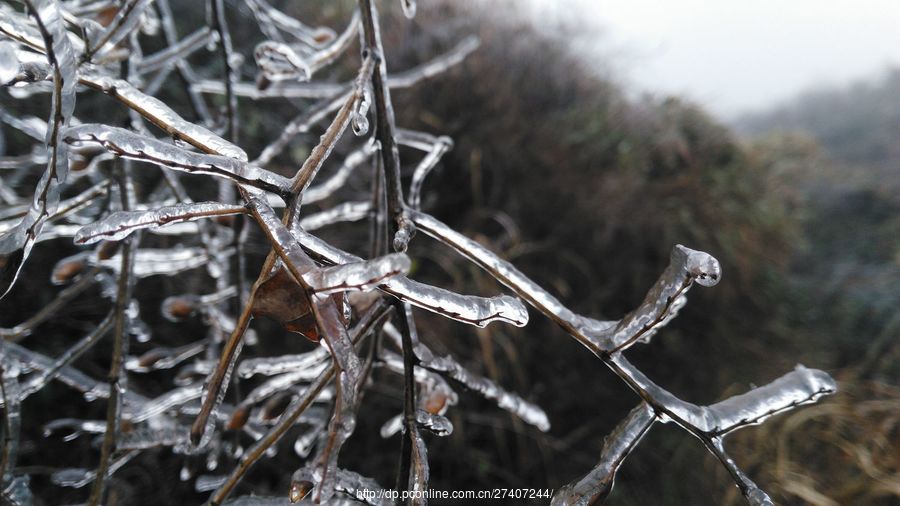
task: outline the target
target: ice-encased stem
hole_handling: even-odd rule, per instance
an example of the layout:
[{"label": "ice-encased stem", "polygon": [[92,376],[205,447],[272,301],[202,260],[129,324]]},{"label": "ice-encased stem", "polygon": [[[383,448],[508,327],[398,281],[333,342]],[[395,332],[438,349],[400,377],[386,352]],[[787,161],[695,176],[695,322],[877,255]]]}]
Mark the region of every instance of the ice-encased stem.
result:
[{"label": "ice-encased stem", "polygon": [[135,231],[148,228],[155,229],[170,224],[194,221],[203,218],[241,214],[247,211],[246,206],[214,202],[201,202],[172,205],[145,211],[115,211],[104,218],[80,229],[73,239],[78,244],[89,244],[103,240],[114,241],[123,239]]},{"label": "ice-encased stem", "polygon": [[126,81],[103,76],[82,75],[78,81],[82,84],[102,92],[118,100],[135,111],[174,138],[185,141],[205,153],[220,155],[247,163],[248,157],[242,149],[205,128],[186,121],[172,109],[161,101],[140,91]]},{"label": "ice-encased stem", "polygon": [[343,222],[351,222],[363,220],[368,217],[371,210],[371,201],[359,201],[357,202],[345,202],[337,205],[329,209],[316,213],[307,215],[300,220],[300,227],[307,231],[316,230],[325,226]]},{"label": "ice-encased stem", "polygon": [[[549,418],[541,408],[517,395],[504,389],[488,378],[472,373],[460,364],[451,356],[435,356],[431,350],[421,342],[416,342],[414,348],[417,358],[419,367],[442,374],[462,384],[486,398],[497,403],[498,407],[512,413],[525,422],[545,432],[550,429]],[[385,332],[394,342],[399,344],[401,339],[399,331],[393,326],[388,323],[385,327]]]},{"label": "ice-encased stem", "polygon": [[254,187],[284,196],[289,193],[290,183],[286,178],[231,157],[190,152],[174,145],[120,128],[96,124],[83,124],[66,130],[64,134],[66,142],[77,145],[94,144],[99,145],[117,156],[151,163],[163,167],[191,173],[206,174],[229,179],[238,183]]},{"label": "ice-encased stem", "polygon": [[316,268],[315,263],[305,253],[286,227],[266,202],[256,197],[249,197],[248,204],[254,217],[266,234],[274,250],[297,281],[301,283],[310,297],[310,306],[315,317],[318,330],[331,352],[337,371],[335,410],[330,424],[328,441],[317,464],[320,469],[322,480],[316,485],[315,496],[317,501],[328,500],[333,492],[332,480],[337,463],[338,452],[355,427],[356,388],[360,373],[360,364],[333,298],[314,296],[311,288],[304,279],[304,274]]},{"label": "ice-encased stem", "polygon": [[648,342],[658,329],[666,324],[677,314],[677,310],[684,304],[686,293],[695,282],[703,286],[714,286],[721,277],[721,267],[715,258],[705,253],[687,248],[681,245],[676,245],[671,252],[669,264],[655,284],[648,292],[642,304],[636,309],[622,318],[610,333],[596,338],[602,340],[602,346],[606,349],[612,349],[613,353],[622,351],[636,342]]},{"label": "ice-encased stem", "polygon": [[410,258],[400,252],[369,260],[316,269],[304,275],[304,279],[315,293],[326,294],[353,290],[368,291],[394,277],[408,273],[411,263]]},{"label": "ice-encased stem", "polygon": [[[482,327],[494,321],[501,321],[521,327],[528,323],[528,311],[518,299],[505,295],[487,298],[460,294],[438,287],[417,282],[402,276],[396,276],[379,287],[381,290],[413,305],[464,323]],[[333,264],[339,264],[362,261],[360,258],[336,248],[296,226],[291,232],[302,246],[312,254]]]},{"label": "ice-encased stem", "polygon": [[62,369],[68,366],[100,340],[113,326],[114,319],[111,313],[91,332],[57,358],[55,362],[49,367],[38,372],[29,377],[22,386],[22,396],[26,397],[38,391],[57,376]]},{"label": "ice-encased stem", "polygon": [[656,415],[651,407],[646,403],[642,403],[629,413],[627,417],[606,437],[598,464],[585,476],[557,490],[550,503],[554,506],[584,506],[602,503],[612,490],[616,472],[624,460],[650,428],[656,420]]},{"label": "ice-encased stem", "polygon": [[23,0],[38,29],[48,61],[53,69],[53,87],[50,118],[45,140],[49,156],[46,170],[37,185],[31,206],[27,214],[16,227],[0,235],[0,298],[4,297],[12,287],[39,234],[44,223],[56,209],[59,201],[59,186],[66,181],[68,170],[68,159],[66,147],[61,138],[62,132],[68,124],[74,108],[76,76],[74,51],[67,35],[58,3],[54,0]]},{"label": "ice-encased stem", "polygon": [[359,0],[359,7],[362,17],[364,53],[373,53],[379,57],[371,76],[372,91],[374,96],[376,130],[375,137],[379,143],[382,162],[382,169],[386,183],[384,190],[387,196],[387,212],[390,222],[388,235],[393,238],[393,250],[402,252],[406,250],[407,244],[414,233],[413,223],[405,216],[405,207],[401,183],[399,151],[395,136],[395,119],[388,82],[387,68],[383,50],[377,8],[372,0]]},{"label": "ice-encased stem", "polygon": [[[126,332],[129,322],[128,308],[131,303],[131,296],[134,284],[132,273],[134,266],[134,253],[136,238],[129,238],[124,241],[120,249],[121,261],[115,303],[113,311],[113,349],[109,374],[109,396],[107,406],[106,429],[101,448],[100,461],[89,501],[90,506],[94,506],[103,502],[107,472],[110,465],[110,460],[115,449],[115,443],[120,431],[123,393],[126,389],[123,363],[128,352],[129,340]],[[128,211],[132,207],[131,194],[132,190],[128,165],[118,167],[118,180],[122,209]]]},{"label": "ice-encased stem", "polygon": [[[296,397],[286,409],[272,428],[250,448],[243,454],[238,464],[232,471],[227,480],[212,496],[209,501],[211,506],[216,506],[222,503],[249,470],[265,453],[268,448],[277,443],[315,399],[328,383],[335,372],[335,367],[333,363],[314,380],[300,396]],[[379,328],[390,314],[392,308],[377,304],[364,315],[353,329],[353,342],[358,343],[373,331]]]}]

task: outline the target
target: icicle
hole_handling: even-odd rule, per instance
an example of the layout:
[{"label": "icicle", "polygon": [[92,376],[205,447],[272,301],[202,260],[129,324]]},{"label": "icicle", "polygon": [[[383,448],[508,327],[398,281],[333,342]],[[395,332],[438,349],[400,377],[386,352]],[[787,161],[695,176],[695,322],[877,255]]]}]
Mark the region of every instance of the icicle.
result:
[{"label": "icicle", "polygon": [[364,136],[369,130],[369,122],[367,116],[371,101],[371,93],[368,87],[364,87],[361,94],[354,107],[353,114],[351,118],[351,127],[355,135],[360,136]]},{"label": "icicle", "polygon": [[104,240],[117,241],[126,237],[135,231],[146,228],[154,229],[171,224],[192,221],[204,218],[233,215],[245,212],[246,207],[238,205],[223,204],[216,202],[202,202],[181,204],[144,211],[119,211],[112,213],[103,219],[84,227],[76,234],[74,239],[77,244],[88,244]]}]

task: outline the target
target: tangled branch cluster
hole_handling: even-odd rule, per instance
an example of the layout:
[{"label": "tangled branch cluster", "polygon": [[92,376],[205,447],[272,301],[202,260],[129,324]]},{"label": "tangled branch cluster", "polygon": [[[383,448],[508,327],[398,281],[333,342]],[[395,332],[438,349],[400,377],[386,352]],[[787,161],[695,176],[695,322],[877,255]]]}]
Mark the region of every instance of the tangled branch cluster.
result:
[{"label": "tangled branch cluster", "polygon": [[[199,476],[196,489],[211,492],[209,504],[222,504],[253,465],[273,452],[285,451],[284,435],[294,426],[306,427],[291,445],[302,461],[283,500],[351,500],[355,490],[379,488],[378,483],[338,466],[340,450],[355,429],[359,404],[374,365],[401,375],[404,382],[403,412],[383,426],[382,436],[403,433],[397,488],[427,490],[429,473],[425,433],[444,437],[454,429],[444,414],[458,399],[450,381],[478,392],[540,430],[550,430],[543,410],[464,367],[451,357],[437,355],[418,339],[413,307],[480,328],[494,321],[524,327],[529,317],[523,301],[559,325],[603,362],[638,395],[640,402],[607,439],[597,467],[555,494],[554,504],[587,504],[607,496],[621,462],[656,422],[672,422],[694,436],[718,458],[751,504],[771,504],[771,500],[741,471],[722,446],[726,434],[835,391],[836,385],[826,373],[801,367],[766,385],[706,407],[683,401],[656,384],[624,357],[630,346],[645,344],[679,312],[692,285],[713,286],[722,274],[713,256],[678,245],[672,251],[670,263],[639,307],[618,321],[601,321],[575,313],[509,263],[420,209],[423,181],[453,144],[449,138],[396,127],[390,91],[425,80],[462,61],[479,43],[471,38],[421,67],[389,75],[374,0],[362,0],[341,33],[308,26],[260,0],[243,1],[267,40],[256,46],[257,83],[243,82],[237,69],[242,57],[232,46],[222,0],[207,2],[207,25],[180,37],[167,0],[83,1],[23,0],[24,11],[0,4],[0,80],[12,99],[52,96],[48,121],[3,112],[0,120],[37,141],[30,155],[3,158],[0,188],[0,293],[8,293],[36,243],[54,238],[71,238],[85,249],[56,263],[52,281],[67,285],[47,307],[15,327],[2,329],[3,497],[12,504],[30,503],[29,476],[16,468],[22,402],[54,379],[107,406],[106,420],[56,419],[45,430],[102,436],[97,469],[61,469],[52,474],[56,485],[91,488],[90,504],[103,503],[108,478],[142,450],[163,446],[178,454],[237,461],[227,474]],[[136,285],[149,276],[186,276],[188,272],[211,278],[216,288],[210,293],[172,294],[162,302],[162,313],[175,322],[198,314],[210,330],[206,338],[174,348],[157,348],[140,356],[129,355],[129,341],[151,339],[135,300]],[[417,231],[435,239],[493,276],[514,294],[485,297],[461,294],[409,279],[410,259],[404,252]],[[59,309],[94,285],[112,305],[106,317],[62,354],[53,358],[28,349],[26,339]],[[238,143],[239,96],[246,102],[281,97],[314,100],[252,161]],[[249,325],[254,317],[266,317],[322,346],[304,354],[241,359],[242,347],[257,340]],[[370,222],[368,258],[357,257],[311,234],[315,230],[341,222]],[[294,175],[287,177],[265,168],[299,136],[330,117],[329,125]],[[82,123],[74,113],[77,95],[106,94],[129,113],[123,124]],[[114,343],[107,382],[102,382],[73,367],[73,362],[109,333]],[[372,165],[368,194],[314,214],[303,205],[323,201],[354,179],[357,168]],[[254,282],[245,287],[247,229],[253,224],[263,232],[271,249]],[[157,398],[145,398],[130,387],[147,372],[179,367],[173,387]],[[154,96],[173,73],[179,77],[196,119],[190,122]],[[357,50],[360,62],[355,78],[343,83],[310,81],[322,69]],[[348,128],[361,139],[329,179],[322,181],[318,173]],[[220,80],[193,70],[188,57],[205,49],[217,53],[225,73]],[[193,202],[185,174],[216,178],[217,201]],[[407,190],[401,180],[400,147],[422,153]],[[263,376],[237,403],[224,403],[228,386]],[[14,190],[39,166],[45,167],[32,199]],[[157,187],[137,191],[133,174],[160,169]],[[148,38],[162,41],[163,49],[145,55],[141,46]],[[177,238],[175,247],[151,248],[159,235]],[[225,97],[222,111],[211,110],[207,96]],[[236,505],[269,503],[249,495],[233,500]],[[404,0],[404,13],[414,15],[415,1]]]}]

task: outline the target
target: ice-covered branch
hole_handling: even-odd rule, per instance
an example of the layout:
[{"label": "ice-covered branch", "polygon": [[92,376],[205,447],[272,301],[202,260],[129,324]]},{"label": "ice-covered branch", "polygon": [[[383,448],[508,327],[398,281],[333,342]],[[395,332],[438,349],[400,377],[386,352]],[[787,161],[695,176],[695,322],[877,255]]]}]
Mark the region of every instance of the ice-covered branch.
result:
[{"label": "ice-covered branch", "polygon": [[721,268],[717,260],[706,253],[689,249],[681,245],[676,245],[671,254],[669,265],[649,292],[640,306],[620,320],[608,337],[609,342],[604,344],[604,348],[617,352],[625,349],[636,342],[648,342],[660,327],[664,326],[677,315],[677,311],[686,301],[686,293],[695,282],[703,286],[714,286],[721,278]]},{"label": "ice-covered branch", "polygon": [[112,241],[121,240],[137,230],[157,228],[172,224],[194,221],[198,219],[246,213],[246,206],[224,204],[216,202],[202,202],[173,205],[145,211],[118,211],[111,214],[99,221],[86,226],[79,230],[74,239],[77,244],[89,244],[104,240]]},{"label": "ice-covered branch", "polygon": [[656,415],[651,407],[645,403],[641,403],[629,413],[627,417],[606,437],[598,464],[584,477],[557,490],[551,502],[552,506],[578,506],[596,504],[602,504],[612,490],[616,472],[624,460],[650,428],[656,420]]},{"label": "ice-covered branch", "polygon": [[239,183],[282,195],[288,194],[290,190],[290,182],[283,177],[233,158],[224,156],[195,153],[157,139],[149,138],[121,128],[95,124],[85,124],[66,129],[64,136],[67,143],[78,146],[93,144],[100,146],[117,156],[150,163],[164,167],[196,174],[206,174],[229,179]]},{"label": "ice-covered branch", "polygon": [[[380,287],[381,290],[418,307],[440,314],[458,321],[482,327],[494,321],[503,321],[518,326],[524,326],[528,320],[528,312],[519,300],[508,296],[500,296],[488,298],[475,296],[462,295],[442,288],[413,281],[403,276],[397,276]],[[330,263],[339,264],[361,261],[360,258],[340,250],[332,246],[299,228],[295,228],[292,232],[304,249]]]},{"label": "ice-covered branch", "polygon": [[[0,235],[0,299],[7,294],[18,277],[21,268],[29,254],[48,216],[56,210],[59,200],[60,185],[65,182],[68,174],[68,159],[66,146],[62,141],[62,133],[68,124],[75,105],[75,89],[76,79],[74,51],[68,37],[59,7],[56,0],[23,0],[34,21],[43,44],[42,48],[53,71],[53,87],[50,116],[45,142],[49,155],[46,170],[37,185],[29,211],[16,227]],[[25,34],[30,31],[11,24],[3,31]],[[33,36],[27,37],[32,43],[36,42]]]}]

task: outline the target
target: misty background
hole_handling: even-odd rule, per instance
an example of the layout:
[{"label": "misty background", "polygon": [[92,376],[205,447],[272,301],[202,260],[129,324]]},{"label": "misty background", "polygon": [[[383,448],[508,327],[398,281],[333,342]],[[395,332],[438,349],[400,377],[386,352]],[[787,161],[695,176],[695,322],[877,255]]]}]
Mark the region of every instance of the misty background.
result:
[{"label": "misty background", "polygon": [[776,0],[739,1],[665,0],[612,1],[608,0],[533,0],[534,18],[539,25],[547,25],[547,19],[564,22],[578,17],[584,25],[594,29],[595,50],[607,57],[603,64],[611,67],[632,91],[685,96],[702,104],[723,120],[732,121],[743,115],[783,104],[800,93],[823,87],[840,87],[858,81],[877,78],[889,68],[900,65],[900,5],[891,0],[795,0],[787,2]]},{"label": "misty background", "polygon": [[[393,96],[399,126],[452,137],[455,143],[425,184],[422,209],[499,253],[578,312],[600,318],[618,318],[638,305],[666,265],[675,243],[708,252],[722,262],[723,279],[715,288],[694,287],[687,306],[649,345],[629,349],[629,358],[659,384],[685,400],[705,405],[771,381],[799,363],[828,371],[840,384],[839,394],[731,435],[726,446],[739,465],[780,504],[895,504],[900,496],[900,163],[900,4],[889,0],[776,1],[420,0],[413,21],[400,14],[400,1],[381,1],[388,69],[408,70],[477,33],[483,45],[459,67]],[[494,325],[475,330],[417,312],[421,336],[438,353],[451,353],[468,367],[540,405],[550,415],[552,430],[543,434],[463,389],[459,405],[448,413],[456,429],[451,437],[428,441],[433,489],[558,488],[587,473],[596,464],[605,437],[640,400],[617,377],[555,325],[533,312],[526,328]],[[608,505],[743,504],[743,500],[722,466],[692,437],[666,424],[654,429],[622,466]],[[400,407],[402,386],[398,381],[366,395],[355,435],[341,455],[342,464],[387,485],[394,482],[397,442],[378,438],[379,427]],[[34,442],[22,455],[22,465],[94,466],[89,442],[64,443],[41,430],[60,408],[69,416],[102,418],[60,386],[25,407],[23,430]],[[206,497],[178,477],[182,463],[167,450],[152,450],[122,469],[123,504],[200,504]],[[0,304],[0,328],[37,311],[58,292],[46,276],[60,256],[79,252],[70,242],[55,241],[33,253],[16,291]],[[493,294],[504,290],[494,280],[421,237],[412,246],[417,279],[465,293]],[[240,147],[256,154],[311,102],[299,100],[241,101]],[[40,351],[56,356],[82,334],[85,320],[104,316],[88,298],[68,305],[54,324],[41,329]],[[157,281],[138,292],[142,316],[153,329],[153,346],[181,346],[196,329],[175,326],[160,315],[160,298],[171,286]],[[299,459],[285,451],[256,468],[240,492],[284,496]],[[227,1],[234,46],[244,57],[239,78],[252,83],[257,73],[252,48],[263,39],[241,1]],[[356,4],[351,1],[270,2],[312,26],[344,27]],[[322,132],[315,127],[266,168],[291,175]],[[305,344],[259,319],[259,351],[274,355]],[[33,483],[40,504],[74,503],[84,499],[36,474]],[[175,2],[179,34],[188,34],[206,22],[199,2]],[[361,251],[366,231],[336,227],[322,236],[340,246]],[[95,377],[103,377],[110,352],[101,345],[81,362]],[[190,59],[206,78],[221,79],[219,60],[202,51]],[[341,61],[322,76],[337,83],[352,76],[358,61]],[[158,95],[191,115],[177,81]],[[29,147],[4,126],[8,154],[26,153]],[[83,114],[104,114],[110,102],[99,102]],[[335,148],[338,161],[350,151],[349,141]],[[251,268],[253,273],[268,249],[260,246]],[[348,199],[340,194],[322,204],[323,209]],[[151,344],[133,343],[133,354],[147,352]],[[338,164],[329,161],[320,177],[330,176]],[[256,229],[249,244],[266,243]]]}]

